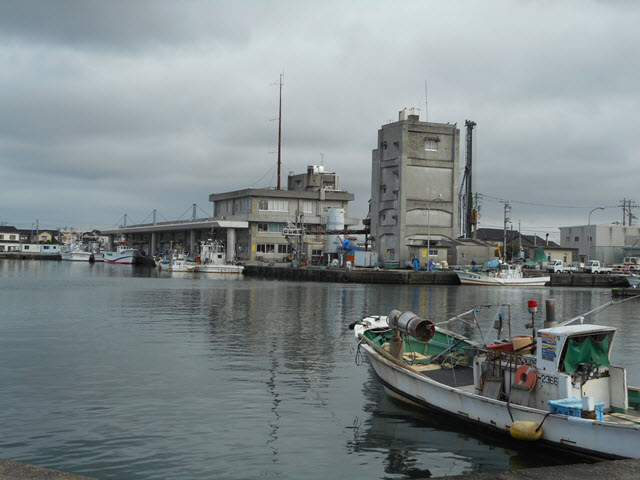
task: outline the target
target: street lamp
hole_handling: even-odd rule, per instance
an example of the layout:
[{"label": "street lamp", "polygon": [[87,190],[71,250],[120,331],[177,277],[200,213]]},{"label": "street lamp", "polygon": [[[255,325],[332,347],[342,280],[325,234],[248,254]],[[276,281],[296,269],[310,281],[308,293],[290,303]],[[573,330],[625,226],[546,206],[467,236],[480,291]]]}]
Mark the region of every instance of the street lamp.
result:
[{"label": "street lamp", "polygon": [[592,213],[597,210],[603,210],[606,208],[602,207],[596,207],[590,211],[588,218],[588,228],[587,232],[588,240],[587,257],[587,261],[591,260],[590,259],[590,253],[591,239],[590,222],[590,218]]},{"label": "street lamp", "polygon": [[428,264],[430,252],[430,212],[431,204],[434,202],[443,200],[442,195],[443,194],[439,194],[439,195],[428,203],[427,225],[427,263]]}]

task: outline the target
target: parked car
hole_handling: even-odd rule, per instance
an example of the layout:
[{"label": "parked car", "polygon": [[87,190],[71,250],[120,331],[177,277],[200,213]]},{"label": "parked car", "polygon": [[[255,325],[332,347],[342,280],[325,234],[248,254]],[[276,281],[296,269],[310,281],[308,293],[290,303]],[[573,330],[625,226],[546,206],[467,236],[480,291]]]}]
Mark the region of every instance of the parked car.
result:
[{"label": "parked car", "polygon": [[605,267],[601,265],[600,261],[596,260],[590,260],[585,264],[584,271],[587,273],[594,273],[609,274],[613,272],[613,268],[609,267]]},{"label": "parked car", "polygon": [[578,268],[574,266],[567,265],[561,260],[552,260],[548,263],[546,268],[548,272],[555,273],[571,273],[578,272]]},{"label": "parked car", "polygon": [[625,271],[633,272],[640,271],[640,258],[636,257],[625,257],[621,263],[615,264],[611,266],[614,270]]}]

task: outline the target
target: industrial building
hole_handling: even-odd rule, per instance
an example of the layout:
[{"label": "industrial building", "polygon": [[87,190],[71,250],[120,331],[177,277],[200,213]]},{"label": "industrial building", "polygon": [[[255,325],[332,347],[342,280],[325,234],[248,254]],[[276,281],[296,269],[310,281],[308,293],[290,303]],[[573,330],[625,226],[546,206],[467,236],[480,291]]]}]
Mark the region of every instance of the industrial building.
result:
[{"label": "industrial building", "polygon": [[591,259],[600,261],[603,265],[607,265],[621,262],[626,256],[640,256],[640,227],[620,225],[595,225],[589,224],[580,226],[560,227],[560,243],[562,247],[578,249],[580,262],[585,262]]},{"label": "industrial building", "polygon": [[456,261],[455,247],[459,229],[458,206],[459,174],[459,148],[460,132],[456,125],[420,121],[415,109],[405,109],[399,112],[399,120],[382,126],[378,132],[377,148],[372,151],[372,179],[370,213],[371,237],[380,261],[386,264],[403,263],[414,258],[424,265],[431,259],[437,262],[447,261],[451,263]]},{"label": "industrial building", "polygon": [[[199,242],[209,239],[219,240],[226,245],[228,259],[238,261],[286,261],[292,258],[295,247],[300,251],[300,256],[306,261],[311,262],[318,259],[326,248],[324,230],[331,213],[338,221],[334,229],[344,229],[358,224],[358,220],[348,217],[348,203],[354,199],[354,195],[339,188],[339,175],[326,171],[325,166],[311,165],[304,174],[288,176],[288,189],[246,189],[210,195],[209,199],[213,204],[213,217],[199,219],[194,204],[192,219],[172,222],[157,222],[155,214],[152,222],[147,224],[125,225],[117,229],[101,231],[109,238],[108,250],[112,249],[115,242],[124,236],[128,245],[139,249],[146,254],[173,249],[181,251],[195,253]],[[306,234],[299,235],[303,228]]]},{"label": "industrial building", "polygon": [[[236,251],[237,259],[241,261],[286,261],[292,258],[294,248],[299,244],[302,258],[309,262],[318,261],[325,250],[325,227],[331,211],[337,209],[341,212],[335,217],[343,219],[342,225],[337,225],[338,229],[344,229],[358,224],[357,220],[348,217],[348,203],[354,199],[354,195],[339,188],[339,175],[325,171],[325,167],[320,165],[311,165],[305,174],[288,175],[287,189],[250,189],[210,195],[209,200],[214,203],[214,215],[213,220],[246,222],[247,228],[238,230]],[[303,229],[307,233],[300,235]]]}]

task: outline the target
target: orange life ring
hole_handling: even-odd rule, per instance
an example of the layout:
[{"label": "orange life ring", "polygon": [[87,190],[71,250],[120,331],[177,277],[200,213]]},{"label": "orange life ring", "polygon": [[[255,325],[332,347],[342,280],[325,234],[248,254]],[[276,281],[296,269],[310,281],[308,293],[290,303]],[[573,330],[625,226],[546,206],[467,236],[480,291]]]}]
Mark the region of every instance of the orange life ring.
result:
[{"label": "orange life ring", "polygon": [[515,377],[515,384],[527,386],[530,390],[534,387],[537,381],[537,374],[535,368],[528,365],[522,365],[516,370]]}]

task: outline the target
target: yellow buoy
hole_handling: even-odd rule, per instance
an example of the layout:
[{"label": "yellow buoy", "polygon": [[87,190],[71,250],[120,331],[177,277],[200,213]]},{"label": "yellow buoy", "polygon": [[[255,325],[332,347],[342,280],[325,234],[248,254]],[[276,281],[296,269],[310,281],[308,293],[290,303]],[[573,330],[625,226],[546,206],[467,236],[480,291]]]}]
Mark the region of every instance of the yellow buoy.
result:
[{"label": "yellow buoy", "polygon": [[535,422],[521,421],[515,421],[510,427],[510,433],[513,438],[520,440],[535,441],[541,438],[542,434],[542,428],[538,428],[539,424]]}]

